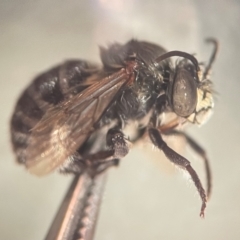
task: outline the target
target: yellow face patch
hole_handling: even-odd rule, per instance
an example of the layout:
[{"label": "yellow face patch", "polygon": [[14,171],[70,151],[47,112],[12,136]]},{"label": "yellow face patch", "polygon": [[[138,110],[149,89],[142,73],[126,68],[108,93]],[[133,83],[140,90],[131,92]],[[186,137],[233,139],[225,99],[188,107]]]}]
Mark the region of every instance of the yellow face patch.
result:
[{"label": "yellow face patch", "polygon": [[200,89],[197,90],[198,99],[196,109],[194,113],[190,115],[187,119],[191,122],[200,125],[204,124],[209,118],[211,116],[214,105],[212,94],[209,92],[204,91]]}]

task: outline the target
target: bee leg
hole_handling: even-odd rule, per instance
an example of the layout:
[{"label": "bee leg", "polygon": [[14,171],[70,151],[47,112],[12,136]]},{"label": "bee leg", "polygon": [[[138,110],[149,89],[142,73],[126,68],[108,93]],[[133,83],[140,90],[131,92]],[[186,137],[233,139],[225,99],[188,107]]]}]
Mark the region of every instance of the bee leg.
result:
[{"label": "bee leg", "polygon": [[71,156],[71,160],[66,161],[61,167],[60,165],[59,171],[60,173],[67,174],[73,174],[71,173],[77,174],[81,174],[83,173],[86,166],[85,163],[81,157],[76,153],[77,154],[75,154]]},{"label": "bee leg", "polygon": [[129,151],[129,148],[126,140],[123,133],[119,130],[115,129],[110,129],[107,134],[106,141],[107,145],[109,149],[104,151],[100,151],[94,154],[92,154],[84,156],[84,158],[92,162],[101,163],[101,162],[104,163],[108,161],[111,161],[115,159],[120,159],[127,155]]},{"label": "bee leg", "polygon": [[115,129],[110,129],[107,134],[106,141],[107,145],[110,149],[105,151],[100,151],[94,154],[89,155],[85,156],[86,162],[90,169],[94,169],[92,174],[93,176],[97,174],[99,174],[105,171],[110,167],[114,166],[118,166],[119,164],[120,159],[127,155],[129,151],[129,148],[123,133],[119,130]]},{"label": "bee leg", "polygon": [[95,173],[96,174],[100,174],[104,172],[111,167],[117,167],[119,164],[120,159],[111,159],[113,160],[108,160],[108,161],[104,163],[100,163],[100,166],[99,164]]},{"label": "bee leg", "polygon": [[212,185],[212,179],[210,167],[209,161],[205,150],[193,139],[189,136],[186,133],[174,130],[172,130],[163,134],[166,135],[174,135],[179,136],[184,138],[187,143],[192,149],[192,150],[202,158],[204,162],[206,175],[207,181],[207,195],[209,199],[209,197],[211,193]]},{"label": "bee leg", "polygon": [[115,129],[110,129],[107,134],[107,140],[106,138],[107,146],[114,151],[114,157],[117,158],[121,158],[125,157],[128,153],[129,152],[129,148],[125,137],[123,133],[119,130]]},{"label": "bee leg", "polygon": [[202,200],[202,204],[200,214],[201,217],[204,217],[204,211],[206,207],[207,198],[206,197],[205,191],[197,174],[193,168],[191,166],[189,161],[182,156],[177,153],[169,147],[168,146],[163,140],[160,133],[157,129],[153,128],[148,129],[149,136],[153,144],[161,150],[163,151],[163,152],[170,161],[186,170],[190,175],[197,189]]},{"label": "bee leg", "polygon": [[81,156],[77,154],[73,156],[73,160],[68,162],[66,166],[63,166],[59,169],[61,173],[75,173],[79,174],[83,172],[86,168],[91,176],[94,176],[103,172],[110,167],[119,165],[119,159],[123,158],[129,151],[128,145],[124,136],[122,132],[116,129],[110,129],[107,134],[106,141],[107,145],[109,149],[107,150],[97,152],[93,154],[88,154]]}]

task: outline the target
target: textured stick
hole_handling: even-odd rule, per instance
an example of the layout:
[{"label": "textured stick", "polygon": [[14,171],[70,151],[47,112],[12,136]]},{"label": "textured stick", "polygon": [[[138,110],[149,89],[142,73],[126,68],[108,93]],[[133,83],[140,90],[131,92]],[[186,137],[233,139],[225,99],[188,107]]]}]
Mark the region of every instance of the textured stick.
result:
[{"label": "textured stick", "polygon": [[104,187],[106,174],[104,173],[97,176],[93,179],[86,173],[75,177],[60,207],[45,239],[46,240],[71,240],[75,239],[88,240],[92,240],[93,238],[94,231],[101,200],[101,195]]}]

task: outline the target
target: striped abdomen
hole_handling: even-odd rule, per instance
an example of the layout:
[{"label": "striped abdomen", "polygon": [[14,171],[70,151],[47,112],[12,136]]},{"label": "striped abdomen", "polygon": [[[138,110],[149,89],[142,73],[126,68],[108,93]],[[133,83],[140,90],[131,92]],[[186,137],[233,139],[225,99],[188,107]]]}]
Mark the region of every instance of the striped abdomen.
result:
[{"label": "striped abdomen", "polygon": [[11,138],[13,146],[13,149],[17,156],[17,162],[25,164],[25,150],[27,146],[31,130],[39,121],[50,106],[55,105],[62,101],[67,99],[86,88],[90,83],[85,79],[90,79],[89,76],[91,76],[99,70],[93,65],[92,65],[87,62],[78,60],[73,60],[65,62],[61,65],[57,66],[35,78],[28,88],[26,89],[20,97],[15,108],[11,121]]}]

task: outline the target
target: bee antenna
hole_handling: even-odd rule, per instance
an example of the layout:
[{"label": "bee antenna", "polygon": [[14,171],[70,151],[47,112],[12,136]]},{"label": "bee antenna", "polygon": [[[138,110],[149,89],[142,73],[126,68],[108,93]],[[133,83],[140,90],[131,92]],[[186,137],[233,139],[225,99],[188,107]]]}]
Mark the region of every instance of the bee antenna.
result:
[{"label": "bee antenna", "polygon": [[157,65],[162,61],[168,58],[176,56],[185,58],[186,59],[187,59],[192,62],[196,69],[197,73],[197,78],[199,82],[198,76],[200,71],[200,69],[199,64],[196,58],[192,55],[185,52],[174,50],[176,51],[171,51],[166,53],[162,55],[157,58],[156,59],[154,64]]},{"label": "bee antenna", "polygon": [[208,43],[212,43],[214,46],[214,48],[209,60],[209,62],[205,69],[205,71],[204,71],[202,79],[205,79],[209,73],[216,58],[216,56],[218,52],[219,47],[219,43],[216,39],[212,38],[207,38],[206,41]]}]

